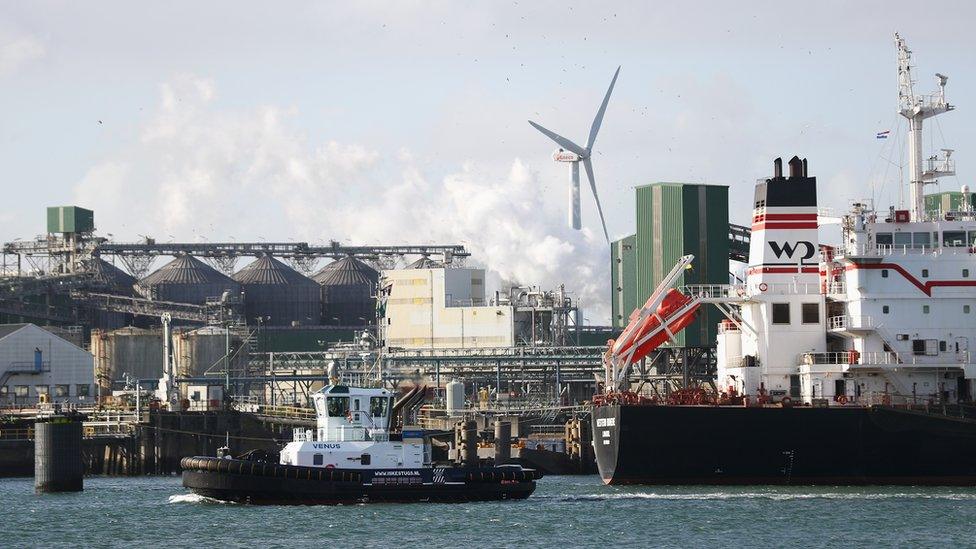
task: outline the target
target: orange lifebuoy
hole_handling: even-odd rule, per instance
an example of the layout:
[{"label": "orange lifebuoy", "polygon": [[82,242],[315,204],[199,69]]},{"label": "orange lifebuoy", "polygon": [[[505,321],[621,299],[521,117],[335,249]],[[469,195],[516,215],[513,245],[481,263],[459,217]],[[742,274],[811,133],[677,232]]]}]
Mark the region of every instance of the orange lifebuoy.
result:
[{"label": "orange lifebuoy", "polygon": [[842,394],[835,397],[835,401],[842,405],[843,405],[847,404],[848,400],[846,396],[847,395]]},{"label": "orange lifebuoy", "polygon": [[780,401],[781,406],[786,407],[787,407],[791,406],[792,400],[789,396],[784,396]]},{"label": "orange lifebuoy", "polygon": [[762,283],[760,283],[759,286],[758,285],[760,291],[764,292],[768,290],[768,285],[764,282]]}]

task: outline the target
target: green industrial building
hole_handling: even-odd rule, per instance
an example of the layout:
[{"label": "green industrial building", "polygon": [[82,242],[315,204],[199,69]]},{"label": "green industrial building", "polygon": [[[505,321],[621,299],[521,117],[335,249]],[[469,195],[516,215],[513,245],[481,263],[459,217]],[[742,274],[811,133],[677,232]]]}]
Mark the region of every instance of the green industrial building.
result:
[{"label": "green industrial building", "polygon": [[612,326],[619,329],[624,327],[630,314],[636,307],[636,294],[637,290],[636,283],[636,235],[631,235],[611,243],[611,261],[612,297],[611,301],[612,317]]},{"label": "green industrial building", "polygon": [[[674,183],[655,183],[636,187],[636,233],[613,243],[611,247],[612,306],[613,326],[619,328],[626,326],[630,313],[644,302],[681,256],[692,253],[695,257],[691,269],[685,272],[678,284],[728,284],[729,275],[728,186]],[[722,315],[712,307],[702,307],[698,320],[677,335],[671,347],[706,347],[715,345],[716,329]]]},{"label": "green industrial building", "polygon": [[85,233],[94,231],[94,214],[92,210],[74,206],[47,207],[47,233]]},{"label": "green industrial building", "polygon": [[948,191],[925,195],[924,199],[925,210],[930,213],[938,215],[939,213],[965,211],[972,211],[976,210],[976,193],[970,192]]}]

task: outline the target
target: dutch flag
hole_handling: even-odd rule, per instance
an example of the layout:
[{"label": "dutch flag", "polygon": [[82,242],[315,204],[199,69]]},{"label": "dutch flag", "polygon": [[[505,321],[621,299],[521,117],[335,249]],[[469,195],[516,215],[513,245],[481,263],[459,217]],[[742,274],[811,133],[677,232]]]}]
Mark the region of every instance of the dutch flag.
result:
[{"label": "dutch flag", "polygon": [[890,132],[890,130],[884,130],[886,131],[879,132],[876,134],[876,138],[879,139],[887,139]]}]

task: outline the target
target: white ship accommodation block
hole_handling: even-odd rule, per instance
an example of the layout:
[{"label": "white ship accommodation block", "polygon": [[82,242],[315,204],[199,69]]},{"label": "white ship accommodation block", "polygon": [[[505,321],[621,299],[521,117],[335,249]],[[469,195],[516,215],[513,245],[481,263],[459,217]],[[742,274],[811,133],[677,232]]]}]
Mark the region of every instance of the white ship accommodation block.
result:
[{"label": "white ship accommodation block", "polygon": [[843,243],[836,248],[819,244],[815,178],[807,176],[806,162],[795,157],[790,162],[790,175],[784,178],[778,159],[773,178],[757,183],[749,264],[745,285],[728,287],[721,298],[703,300],[729,306],[730,319],[722,324],[718,338],[718,389],[763,397],[774,402],[785,398],[811,403],[847,404],[952,402],[971,399],[976,372],[969,346],[976,338],[976,215],[972,212],[956,212],[929,220],[912,221],[908,211],[891,211],[884,217],[858,203],[842,220]]}]

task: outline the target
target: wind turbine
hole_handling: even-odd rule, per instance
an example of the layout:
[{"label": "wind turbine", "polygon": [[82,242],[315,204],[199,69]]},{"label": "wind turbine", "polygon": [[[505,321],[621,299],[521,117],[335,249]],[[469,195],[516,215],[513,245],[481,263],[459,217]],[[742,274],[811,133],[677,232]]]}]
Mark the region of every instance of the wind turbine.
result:
[{"label": "wind turbine", "polygon": [[581,226],[580,193],[580,182],[579,163],[582,162],[597,206],[606,240],[609,244],[609,238],[595,182],[591,161],[591,152],[602,122],[613,89],[620,70],[618,66],[604,99],[595,117],[590,130],[586,146],[581,147],[568,139],[557,134],[530,120],[528,123],[558,144],[560,148],[553,153],[553,160],[557,162],[566,162],[570,164],[570,183],[568,201],[569,210],[568,215],[569,225],[574,229],[579,230]]}]

